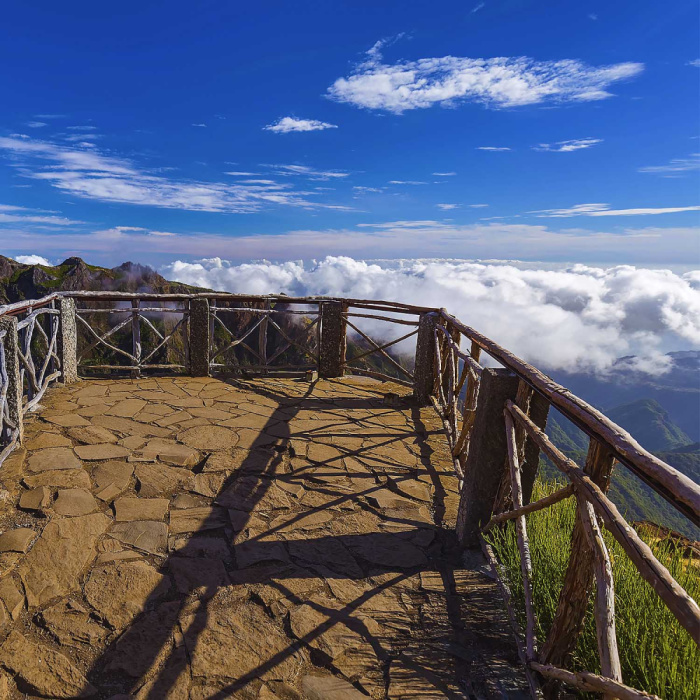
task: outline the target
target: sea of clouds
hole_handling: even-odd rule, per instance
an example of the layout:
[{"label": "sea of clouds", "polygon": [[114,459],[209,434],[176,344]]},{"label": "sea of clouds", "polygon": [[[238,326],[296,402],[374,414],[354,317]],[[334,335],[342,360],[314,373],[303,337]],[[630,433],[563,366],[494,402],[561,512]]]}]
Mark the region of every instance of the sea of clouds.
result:
[{"label": "sea of clouds", "polygon": [[[671,271],[623,266],[604,268],[577,264],[557,269],[533,269],[531,264],[429,260],[365,262],[347,257],[329,257],[308,264],[300,261],[233,264],[219,258],[188,262],[176,261],[161,270],[170,279],[223,291],[252,294],[283,293],[296,296],[327,295],[400,301],[418,305],[445,307],[458,318],[544,370],[605,372],[622,356],[635,355],[636,370],[652,373],[665,371],[670,367],[669,350],[700,349],[700,270],[679,275]],[[383,333],[379,324],[372,332]]]}]

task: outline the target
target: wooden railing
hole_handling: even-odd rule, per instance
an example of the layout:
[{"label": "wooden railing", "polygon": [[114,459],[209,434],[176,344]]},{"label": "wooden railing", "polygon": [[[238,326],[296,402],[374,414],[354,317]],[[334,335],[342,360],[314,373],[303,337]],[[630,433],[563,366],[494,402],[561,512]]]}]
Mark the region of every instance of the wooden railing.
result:
[{"label": "wooden railing", "polygon": [[[700,644],[700,609],[622,516],[606,494],[614,464],[619,463],[664,498],[693,524],[700,525],[700,486],[646,450],[607,417],[532,366],[443,310],[375,300],[220,294],[138,294],[107,292],[68,292],[0,308],[0,463],[22,439],[22,415],[36,405],[52,381],[74,382],[80,372],[85,375],[175,371],[198,376],[220,373],[267,375],[283,372],[310,373],[327,379],[355,373],[411,387],[417,404],[434,406],[442,420],[461,489],[456,535],[466,547],[481,546],[500,585],[534,696],[552,681],[618,698],[654,697],[624,685],[615,636],[615,598],[611,561],[600,529],[605,527],[683,627]],[[573,496],[577,501],[577,518],[569,563],[553,624],[541,645],[536,638],[533,573],[526,516]],[[522,632],[510,598],[508,583],[486,535],[515,520],[524,594],[525,628]],[[551,406],[589,436],[590,444],[585,465],[580,467],[556,448],[544,433]],[[566,668],[584,622],[593,582],[597,590],[594,607],[601,673],[575,672]],[[541,452],[569,479],[569,484],[535,503],[530,501]],[[394,325],[399,329],[392,339],[386,329]]]}]

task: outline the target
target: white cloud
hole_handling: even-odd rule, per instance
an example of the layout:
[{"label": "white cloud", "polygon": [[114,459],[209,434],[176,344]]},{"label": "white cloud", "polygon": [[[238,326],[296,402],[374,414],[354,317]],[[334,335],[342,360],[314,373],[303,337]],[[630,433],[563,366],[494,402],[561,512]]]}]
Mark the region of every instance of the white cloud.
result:
[{"label": "white cloud", "polygon": [[338,179],[348,177],[348,173],[336,170],[323,171],[317,170],[307,166],[293,165],[270,165],[272,169],[276,170],[279,175],[290,176],[302,176],[311,180],[322,181],[334,179]]},{"label": "white cloud", "polygon": [[91,125],[80,125],[76,126],[69,126],[65,127],[69,130],[80,131],[96,131],[98,127]]},{"label": "white cloud", "polygon": [[478,12],[485,7],[485,2],[480,2],[474,7],[470,10],[470,14],[474,14]]},{"label": "white cloud", "polygon": [[487,204],[482,203],[478,203],[476,204],[472,204],[468,205],[469,207],[474,208],[484,208],[490,206]]},{"label": "white cloud", "polygon": [[317,120],[298,119],[293,117],[284,117],[275,122],[264,127],[263,129],[269,131],[276,133],[305,132],[315,131],[338,128],[336,125]]},{"label": "white cloud", "polygon": [[480,147],[476,147],[477,150],[496,152],[502,152],[511,151],[511,147],[500,147],[486,146],[482,146]]},{"label": "white cloud", "polygon": [[444,211],[453,210],[458,208],[462,205],[458,204],[444,203],[439,203],[434,206]]},{"label": "white cloud", "polygon": [[[0,137],[0,150],[10,154],[13,163],[24,176],[47,182],[56,188],[79,197],[97,200],[196,211],[243,213],[258,211],[264,207],[279,205],[308,208],[339,208],[339,205],[324,204],[308,199],[316,193],[295,189],[292,184],[270,181],[254,183],[227,183],[167,178],[139,168],[128,160],[100,153],[91,143],[89,149],[26,138]],[[322,180],[345,177],[347,173],[317,171],[303,166],[274,166],[281,169],[278,174],[306,175],[309,179]]]},{"label": "white cloud", "polygon": [[384,188],[380,188],[363,186],[353,186],[354,191],[359,194],[365,194],[382,193],[384,190]]},{"label": "white cloud", "polygon": [[501,108],[548,103],[584,102],[604,99],[612,96],[608,89],[615,82],[635,77],[644,69],[641,63],[621,63],[598,67],[588,65],[579,60],[539,61],[525,57],[471,58],[449,56],[398,62],[392,65],[383,63],[381,50],[387,43],[380,40],[368,51],[366,60],[359,64],[350,76],[337,79],[327,90],[328,97],[339,102],[351,104],[361,108],[383,110],[398,114],[411,109],[427,108],[435,105],[454,106],[462,102],[474,102],[490,108]]},{"label": "white cloud", "polygon": [[458,174],[455,172],[435,172],[431,174],[434,176],[443,177],[457,176],[456,175]]},{"label": "white cloud", "polygon": [[668,175],[672,175],[685,172],[700,170],[700,154],[691,154],[688,158],[680,159],[672,159],[667,165],[653,166],[648,166],[639,168],[639,172],[646,173],[654,173]]},{"label": "white cloud", "polygon": [[562,141],[551,144],[547,144],[543,143],[533,147],[534,150],[556,152],[570,152],[589,148],[602,142],[602,139],[588,138],[578,139]]},{"label": "white cloud", "polygon": [[574,205],[570,208],[542,210],[528,213],[534,213],[541,217],[558,217],[589,216],[593,217],[610,216],[649,215],[666,214],[693,211],[700,211],[700,206],[674,207],[640,208],[618,209],[611,209],[609,204],[596,203]]},{"label": "white cloud", "polygon": [[191,126],[196,127],[203,128],[207,128],[207,124],[203,123],[192,123]]},{"label": "white cloud", "polygon": [[598,15],[593,13],[589,13],[591,14],[588,14],[588,18],[593,21],[599,20],[598,19]]},{"label": "white cloud", "polygon": [[52,263],[44,257],[37,255],[17,255],[14,259],[18,262],[22,264],[29,265],[41,265],[49,267],[52,266]]},{"label": "white cloud", "polygon": [[46,122],[36,121],[31,121],[26,123],[26,125],[31,128],[41,128],[48,125]]},{"label": "white cloud", "polygon": [[[431,260],[404,260],[391,264],[366,263],[348,257],[330,257],[306,267],[302,262],[232,264],[219,258],[191,263],[178,261],[162,270],[167,277],[191,284],[234,292],[258,294],[282,292],[291,295],[332,295],[393,300],[429,306],[444,307],[496,341],[546,370],[607,370],[618,357],[633,354],[640,356],[639,366],[652,371],[665,368],[662,352],[700,345],[700,289],[694,288],[693,275],[677,275],[667,270],[653,270],[624,266],[605,268],[574,265],[557,270],[523,269],[513,265]],[[373,333],[380,337],[387,325],[375,324]]]},{"label": "white cloud", "polygon": [[390,179],[389,184],[396,185],[424,185],[428,184],[427,182],[423,181],[413,181],[395,180],[391,180]]},{"label": "white cloud", "polygon": [[688,62],[687,65],[698,68],[700,68],[700,59],[696,59]]},{"label": "white cloud", "polygon": [[38,224],[54,226],[67,226],[83,223],[63,217],[50,215],[45,216],[54,212],[45,212],[42,210],[36,210],[14,205],[10,205],[0,204],[0,224],[13,224],[17,223],[26,224]]}]

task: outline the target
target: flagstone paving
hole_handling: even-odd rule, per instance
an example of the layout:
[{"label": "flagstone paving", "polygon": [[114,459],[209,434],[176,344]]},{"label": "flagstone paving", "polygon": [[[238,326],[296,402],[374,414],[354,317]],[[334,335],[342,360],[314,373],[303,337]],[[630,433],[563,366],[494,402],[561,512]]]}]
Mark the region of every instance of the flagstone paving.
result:
[{"label": "flagstone paving", "polygon": [[204,699],[221,698],[312,700],[527,697],[526,687],[493,583],[479,555],[462,556],[452,536],[459,494],[441,424],[432,409],[415,407],[401,386],[354,378],[314,382],[272,378],[226,382],[207,378],[150,378],[127,380],[87,380],[48,391],[39,410],[27,419],[23,444],[0,468],[0,697]]}]

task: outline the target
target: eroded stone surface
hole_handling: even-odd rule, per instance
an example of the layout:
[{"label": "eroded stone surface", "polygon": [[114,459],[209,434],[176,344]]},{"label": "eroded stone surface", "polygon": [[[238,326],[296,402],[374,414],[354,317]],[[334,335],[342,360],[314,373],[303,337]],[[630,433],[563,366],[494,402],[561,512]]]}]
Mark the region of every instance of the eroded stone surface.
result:
[{"label": "eroded stone surface", "polygon": [[71,518],[58,518],[51,521],[44,529],[40,537],[18,568],[18,572],[23,582],[29,606],[34,607],[41,605],[56,597],[65,595],[79,588],[79,575],[95,555],[95,544],[97,539],[106,530],[109,520],[101,513]]},{"label": "eroded stone surface", "polygon": [[36,694],[51,698],[93,697],[97,691],[67,657],[45,645],[34,642],[13,630],[0,648],[0,662],[15,674]]},{"label": "eroded stone surface", "polygon": [[67,489],[59,490],[55,501],[53,505],[53,509],[57,514],[65,516],[76,516],[85,515],[95,511],[97,507],[97,503],[94,497],[87,489]]},{"label": "eroded stone surface", "polygon": [[98,566],[93,569],[85,586],[85,597],[102,618],[114,628],[120,630],[127,626],[147,606],[151,606],[165,595],[169,587],[169,581],[145,561],[123,561],[117,563]]},{"label": "eroded stone surface", "polygon": [[26,553],[29,547],[36,537],[38,533],[30,528],[16,528],[5,532],[0,535],[0,552],[17,552]]},{"label": "eroded stone surface", "polygon": [[76,469],[81,467],[80,461],[76,456],[71,448],[65,447],[53,447],[32,452],[27,461],[27,469],[31,472],[39,472],[52,470],[69,469]]}]

